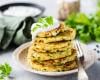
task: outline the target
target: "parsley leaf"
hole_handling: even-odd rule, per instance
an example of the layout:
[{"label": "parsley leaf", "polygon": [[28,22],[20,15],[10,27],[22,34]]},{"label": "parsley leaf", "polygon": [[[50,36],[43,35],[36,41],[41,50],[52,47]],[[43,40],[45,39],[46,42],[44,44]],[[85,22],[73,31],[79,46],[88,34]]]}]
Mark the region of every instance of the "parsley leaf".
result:
[{"label": "parsley leaf", "polygon": [[50,16],[45,18],[46,22],[50,25],[53,25],[53,17]]},{"label": "parsley leaf", "polygon": [[0,67],[0,80],[4,80],[4,78],[9,76],[12,70],[12,69],[9,64],[5,63],[6,64],[1,64]]},{"label": "parsley leaf", "polygon": [[[32,32],[36,31],[38,28],[43,28],[53,25],[54,21],[53,22],[53,17],[51,16],[47,16],[49,17],[39,18],[37,23],[33,23],[35,24],[33,30],[32,28]],[[38,25],[41,24],[43,25]]]},{"label": "parsley leaf", "polygon": [[49,25],[53,25],[53,17],[51,16],[47,16],[49,17],[41,18],[39,19],[38,22],[43,24],[44,26],[41,27],[48,27]]},{"label": "parsley leaf", "polygon": [[87,16],[86,14],[82,13],[78,13],[69,15],[67,19],[65,20],[65,24],[68,25],[73,28],[76,29],[77,33],[77,36],[82,42],[87,43],[94,40],[94,41],[99,42],[100,42],[100,11],[97,11],[95,14]]},{"label": "parsley leaf", "polygon": [[41,27],[41,25],[37,23],[35,23],[35,26],[32,30],[33,32],[37,30],[37,29]]}]

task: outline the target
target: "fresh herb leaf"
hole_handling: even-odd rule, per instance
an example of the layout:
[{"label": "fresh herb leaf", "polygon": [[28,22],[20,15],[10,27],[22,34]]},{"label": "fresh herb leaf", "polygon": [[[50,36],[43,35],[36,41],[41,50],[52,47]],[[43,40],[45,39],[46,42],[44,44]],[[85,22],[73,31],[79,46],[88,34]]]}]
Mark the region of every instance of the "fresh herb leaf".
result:
[{"label": "fresh herb leaf", "polygon": [[93,40],[94,40],[98,42],[100,42],[100,11],[97,11],[94,15],[90,15],[88,16],[83,13],[72,14],[70,15],[69,16],[65,21],[65,24],[68,25],[73,28],[76,29],[77,33],[77,36],[82,42],[87,43]]},{"label": "fresh herb leaf", "polygon": [[100,9],[100,0],[96,0],[98,1],[97,5]]},{"label": "fresh herb leaf", "polygon": [[37,30],[37,29],[41,27],[42,26],[38,23],[36,23],[35,22],[34,27],[32,30],[33,32]]},{"label": "fresh herb leaf", "polygon": [[39,18],[38,21],[40,23],[42,23],[44,20],[44,18]]},{"label": "fresh herb leaf", "polygon": [[45,18],[46,22],[50,25],[53,25],[53,17],[51,16],[49,16]]},{"label": "fresh herb leaf", "polygon": [[65,24],[68,25],[69,25],[73,28],[75,28],[76,22],[75,23],[76,14],[72,13],[74,14],[69,15],[69,17],[65,20]]},{"label": "fresh herb leaf", "polygon": [[12,69],[9,64],[5,63],[6,64],[1,64],[0,67],[0,80],[4,80],[4,78],[9,76],[12,70]]},{"label": "fresh herb leaf", "polygon": [[54,24],[53,23],[53,17],[51,16],[50,16],[43,18],[39,18],[38,22],[41,23],[48,23],[50,25]]},{"label": "fresh herb leaf", "polygon": [[49,17],[41,18],[39,19],[38,22],[43,24],[45,26],[43,27],[48,27],[49,25],[53,25],[53,17],[51,16],[47,16]]},{"label": "fresh herb leaf", "polygon": [[40,18],[37,23],[42,23],[43,26],[41,27],[47,27],[48,25],[48,24],[45,19],[46,18]]},{"label": "fresh herb leaf", "polygon": [[33,32],[37,30],[39,27],[40,26],[35,26],[32,30]]},{"label": "fresh herb leaf", "polygon": [[[54,21],[53,22],[53,17],[51,16],[50,16],[43,18],[39,18],[37,23],[34,24],[36,24],[34,28],[32,30],[33,32],[39,28],[43,28],[53,25]],[[38,24],[42,24],[43,25],[38,25]]]},{"label": "fresh herb leaf", "polygon": [[88,18],[85,14],[81,13],[80,13],[76,15],[75,22],[80,24],[89,25],[90,25],[90,22]]},{"label": "fresh herb leaf", "polygon": [[91,41],[91,38],[90,33],[80,33],[80,36],[79,37],[82,42],[87,43]]},{"label": "fresh herb leaf", "polygon": [[95,40],[98,42],[100,42],[100,26],[94,29]]}]

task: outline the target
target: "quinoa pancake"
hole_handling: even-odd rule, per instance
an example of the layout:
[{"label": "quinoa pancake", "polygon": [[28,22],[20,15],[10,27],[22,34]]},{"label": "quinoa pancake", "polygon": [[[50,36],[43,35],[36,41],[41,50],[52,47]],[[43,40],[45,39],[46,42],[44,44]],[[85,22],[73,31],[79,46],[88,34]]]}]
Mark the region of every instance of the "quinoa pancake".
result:
[{"label": "quinoa pancake", "polygon": [[64,64],[57,66],[52,66],[54,65],[49,66],[47,65],[43,65],[37,62],[34,62],[30,60],[28,61],[31,67],[36,70],[50,72],[58,72],[71,70],[77,68],[77,62],[75,60],[70,62],[68,62]]},{"label": "quinoa pancake", "polygon": [[47,32],[41,32],[36,36],[41,37],[45,37],[43,38],[47,37],[50,37],[55,36],[61,32],[65,31],[64,30],[64,26],[65,28],[64,23],[60,23],[60,27],[57,28]]},{"label": "quinoa pancake", "polygon": [[34,56],[34,60],[39,60],[43,61],[43,60],[56,59],[69,56],[72,54],[71,51],[71,49],[65,50],[67,51],[59,52],[51,52],[53,53],[49,52],[43,52],[45,53],[41,52],[37,52],[33,50],[30,50],[29,48],[29,53],[33,53],[31,54],[33,58]]},{"label": "quinoa pancake", "polygon": [[56,36],[52,37],[42,38],[36,37],[35,42],[41,43],[39,42],[46,43],[55,42],[60,41],[64,41],[73,40],[75,38],[76,32],[74,29],[70,28],[69,28],[65,31],[60,33]]},{"label": "quinoa pancake", "polygon": [[[61,41],[59,42],[46,43],[33,43],[32,42],[31,49],[37,52],[54,52],[65,51],[67,49],[71,48],[73,46],[73,42],[71,41]],[[59,47],[59,45],[60,45],[60,46]]]},{"label": "quinoa pancake", "polygon": [[56,65],[65,64],[66,62],[70,62],[75,60],[76,58],[76,53],[75,55],[76,52],[74,48],[72,51],[72,55],[65,57],[57,59],[53,59],[41,61],[39,60],[35,60],[33,56],[32,58],[31,54],[27,54],[30,56],[26,58],[29,59],[33,61],[34,63],[34,61],[40,63],[44,65]]}]

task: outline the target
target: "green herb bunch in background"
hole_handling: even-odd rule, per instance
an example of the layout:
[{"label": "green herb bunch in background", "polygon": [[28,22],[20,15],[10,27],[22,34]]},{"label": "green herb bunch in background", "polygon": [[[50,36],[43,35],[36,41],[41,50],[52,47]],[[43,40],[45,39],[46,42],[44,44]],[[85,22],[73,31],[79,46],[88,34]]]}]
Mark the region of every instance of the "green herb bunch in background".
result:
[{"label": "green herb bunch in background", "polygon": [[100,7],[100,0],[98,0],[98,2],[97,6]]},{"label": "green herb bunch in background", "polygon": [[83,13],[72,14],[65,20],[65,24],[71,26],[69,27],[75,28],[77,32],[77,36],[82,42],[87,43],[93,40],[97,42],[100,42],[100,11],[97,11],[96,14],[88,16]]}]

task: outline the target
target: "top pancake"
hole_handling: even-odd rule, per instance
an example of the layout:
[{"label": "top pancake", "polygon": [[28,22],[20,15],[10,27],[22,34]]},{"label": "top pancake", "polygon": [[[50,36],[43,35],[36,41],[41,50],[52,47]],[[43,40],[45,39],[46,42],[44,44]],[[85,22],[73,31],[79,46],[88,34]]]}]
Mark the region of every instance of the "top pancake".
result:
[{"label": "top pancake", "polygon": [[65,31],[64,30],[64,26],[65,28],[64,23],[60,23],[60,26],[57,28],[50,31],[45,32],[41,32],[36,36],[40,37],[44,37],[42,38],[49,37],[55,36],[61,32]]},{"label": "top pancake", "polygon": [[64,32],[60,32],[58,35],[51,37],[44,38],[36,37],[35,42],[40,43],[40,42],[45,43],[55,42],[60,41],[64,41],[73,40],[75,38],[76,32],[74,29],[67,27],[65,27],[65,31]]}]

